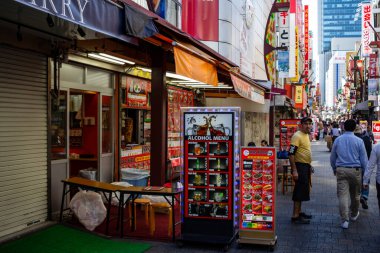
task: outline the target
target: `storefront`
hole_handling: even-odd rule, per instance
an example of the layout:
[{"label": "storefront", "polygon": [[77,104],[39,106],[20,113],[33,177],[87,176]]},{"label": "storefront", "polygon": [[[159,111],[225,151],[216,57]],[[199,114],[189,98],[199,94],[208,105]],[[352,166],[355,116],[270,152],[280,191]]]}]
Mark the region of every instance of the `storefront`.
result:
[{"label": "storefront", "polygon": [[[167,72],[176,73],[173,51],[174,41],[191,44],[192,48],[184,47],[191,54],[199,47],[204,54],[195,53],[196,57],[207,63],[216,71],[216,65],[225,73],[235,65],[161,19],[154,21],[165,35],[146,38],[131,37],[121,28],[125,26],[124,10],[109,2],[84,11],[87,5],[81,6],[76,2],[64,4],[57,0],[46,2],[46,6],[36,1],[1,1],[0,7],[3,11],[0,16],[0,52],[2,66],[0,72],[0,114],[3,120],[0,125],[1,153],[0,171],[2,175],[0,189],[2,205],[0,226],[3,228],[0,237],[16,232],[53,218],[60,205],[62,179],[83,173],[100,181],[111,182],[120,178],[119,174],[120,168],[132,166],[144,169],[155,163],[154,169],[150,168],[152,185],[161,185],[173,176],[173,172],[166,173],[166,163],[168,158],[176,163],[179,159],[179,107],[194,105],[194,87],[190,85],[177,85],[178,77],[169,77]],[[130,72],[135,66],[150,67],[151,75]]]}]

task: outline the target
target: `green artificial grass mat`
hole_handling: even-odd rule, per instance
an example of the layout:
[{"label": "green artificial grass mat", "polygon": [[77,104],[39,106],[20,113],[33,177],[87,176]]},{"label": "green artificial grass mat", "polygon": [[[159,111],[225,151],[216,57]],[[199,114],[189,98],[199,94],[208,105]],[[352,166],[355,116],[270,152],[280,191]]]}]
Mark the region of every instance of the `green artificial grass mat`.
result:
[{"label": "green artificial grass mat", "polygon": [[0,245],[0,253],[42,253],[46,252],[53,253],[120,253],[118,252],[127,253],[139,253],[148,250],[151,246],[146,243],[136,243],[119,241],[115,241],[101,237],[91,233],[85,232],[72,228],[61,225],[54,225],[54,226],[41,230],[16,240]]}]

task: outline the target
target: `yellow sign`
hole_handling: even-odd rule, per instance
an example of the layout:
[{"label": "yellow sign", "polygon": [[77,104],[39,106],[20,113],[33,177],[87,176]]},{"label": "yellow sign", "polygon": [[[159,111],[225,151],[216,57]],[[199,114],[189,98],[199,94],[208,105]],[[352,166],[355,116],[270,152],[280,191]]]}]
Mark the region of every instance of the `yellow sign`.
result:
[{"label": "yellow sign", "polygon": [[289,80],[291,80],[291,82],[295,82],[298,83],[299,81],[299,44],[298,31],[298,27],[296,27],[295,30],[295,76]]},{"label": "yellow sign", "polygon": [[303,102],[303,85],[297,85],[299,86],[295,86],[295,103],[297,103],[298,104]]}]

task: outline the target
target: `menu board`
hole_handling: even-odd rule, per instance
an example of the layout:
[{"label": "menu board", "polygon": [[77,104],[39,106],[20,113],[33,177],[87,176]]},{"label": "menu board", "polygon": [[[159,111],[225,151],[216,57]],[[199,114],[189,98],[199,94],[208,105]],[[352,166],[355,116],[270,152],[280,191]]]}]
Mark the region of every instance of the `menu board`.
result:
[{"label": "menu board", "polygon": [[275,207],[276,169],[276,151],[274,147],[242,147],[240,152],[241,172],[241,194],[240,207],[241,205],[240,229],[243,230],[274,231],[275,225]]},{"label": "menu board", "polygon": [[291,140],[291,139],[294,134],[298,129],[300,124],[300,119],[281,119],[280,122],[280,151],[288,151],[290,146]]},{"label": "menu board", "polygon": [[231,220],[233,211],[232,201],[233,197],[233,164],[232,160],[233,156],[233,132],[234,112],[184,112],[184,153],[185,167],[184,171],[185,195],[185,217],[190,217],[196,219],[218,219]]},{"label": "menu board", "polygon": [[171,131],[180,132],[180,107],[186,107],[193,106],[193,98],[194,100],[193,92],[173,87],[168,87],[168,130]]},{"label": "menu board", "polygon": [[125,103],[127,108],[144,109],[149,109],[150,107],[150,101],[149,96],[151,93],[151,82],[148,80],[133,77],[129,76],[126,76],[126,84],[122,84],[125,85],[126,89],[126,95],[125,99],[126,99]]}]

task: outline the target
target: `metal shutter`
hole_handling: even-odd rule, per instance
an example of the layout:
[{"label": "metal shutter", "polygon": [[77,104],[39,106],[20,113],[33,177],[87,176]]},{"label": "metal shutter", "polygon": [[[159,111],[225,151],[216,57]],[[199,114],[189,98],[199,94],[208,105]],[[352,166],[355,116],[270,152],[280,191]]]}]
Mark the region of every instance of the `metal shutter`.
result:
[{"label": "metal shutter", "polygon": [[47,220],[48,211],[47,144],[47,57],[31,52],[0,45],[0,229],[0,237],[19,231],[31,225]]}]

